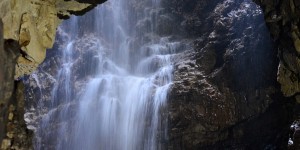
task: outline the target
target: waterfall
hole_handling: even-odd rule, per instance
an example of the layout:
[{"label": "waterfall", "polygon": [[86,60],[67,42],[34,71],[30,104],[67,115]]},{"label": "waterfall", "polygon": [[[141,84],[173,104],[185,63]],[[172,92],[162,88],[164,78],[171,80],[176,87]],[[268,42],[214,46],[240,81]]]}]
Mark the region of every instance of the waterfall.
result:
[{"label": "waterfall", "polygon": [[[139,3],[134,0],[111,0],[89,13],[87,18],[72,17],[61,26],[59,30],[60,37],[63,41],[59,48],[61,58],[60,67],[57,72],[51,95],[51,102],[38,103],[45,107],[46,113],[40,114],[39,122],[36,128],[35,149],[42,150],[48,149],[65,150],[155,150],[164,149],[163,141],[167,139],[167,119],[162,117],[162,113],[166,106],[169,88],[172,84],[172,74],[173,68],[172,59],[182,44],[167,36],[160,36],[156,34],[157,18],[161,10],[158,0],[147,1],[143,12],[132,12],[132,3]],[[79,69],[82,64],[87,64]]]}]

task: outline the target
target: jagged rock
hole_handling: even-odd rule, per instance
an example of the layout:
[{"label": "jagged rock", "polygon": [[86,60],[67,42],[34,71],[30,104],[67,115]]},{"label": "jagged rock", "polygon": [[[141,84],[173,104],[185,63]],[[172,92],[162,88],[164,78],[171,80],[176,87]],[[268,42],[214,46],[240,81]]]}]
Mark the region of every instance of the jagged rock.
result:
[{"label": "jagged rock", "polygon": [[278,1],[264,0],[253,0],[257,3],[263,8],[267,24],[269,28],[271,34],[278,44],[279,48],[279,57],[281,62],[278,69],[278,80],[281,85],[281,89],[285,96],[291,97],[300,92],[298,85],[295,81],[299,81],[299,73],[300,73],[298,68],[299,64],[300,40],[299,41],[300,36],[299,27],[300,9],[300,5],[299,1],[295,0]]},{"label": "jagged rock", "polygon": [[[164,141],[170,150],[189,149],[271,149],[283,149],[287,148],[289,119],[291,109],[278,89],[276,78],[277,67],[279,63],[273,43],[265,26],[262,12],[259,7],[250,1],[226,0],[222,1],[216,0],[199,1],[193,0],[164,0],[161,11],[155,11],[151,14],[159,18],[156,34],[168,36],[188,45],[179,49],[180,54],[174,56],[174,83],[170,89],[168,105],[168,109],[164,109],[162,114],[168,121],[168,139],[161,139],[160,143]],[[42,87],[40,92],[34,77],[30,77],[26,82],[28,86],[28,104],[36,108],[37,99],[42,99],[46,105],[50,98],[50,95],[40,93],[50,93],[52,86],[56,82],[51,79],[58,69],[56,65],[62,58],[53,52],[41,66],[39,77]],[[75,68],[72,69],[72,83],[75,88],[71,88],[73,93],[79,94],[80,88],[91,73],[84,70],[90,66],[87,59],[96,54],[84,47],[84,53],[78,49],[74,50]],[[142,39],[147,42],[154,36],[149,29],[149,18],[142,20],[132,21],[130,26],[137,27],[137,32],[145,31],[138,38]],[[41,109],[40,112],[34,113],[39,110],[29,110],[28,117],[28,125],[34,129],[39,119],[39,115],[49,112],[51,110]],[[132,11],[138,12],[144,10],[147,2],[135,0],[132,5]],[[57,132],[55,127],[66,125],[68,121],[64,120],[59,120],[51,125],[46,130],[52,133]],[[62,104],[51,112],[55,115],[67,105]],[[75,42],[79,48],[84,39]],[[94,41],[88,37],[86,43]],[[54,141],[50,135],[48,141]],[[45,143],[51,147],[54,143]],[[77,104],[70,104],[72,107]],[[50,73],[49,77],[46,72]]]},{"label": "jagged rock", "polygon": [[[274,52],[273,43],[271,39],[268,35],[268,31],[264,23],[263,13],[258,6],[249,1],[245,1],[223,0],[225,1],[194,2],[194,9],[185,9],[184,7],[188,2],[183,1],[169,2],[176,8],[170,8],[170,10],[179,10],[174,12],[180,16],[182,22],[186,22],[181,27],[185,28],[187,38],[194,34],[193,43],[194,45],[193,50],[185,51],[183,55],[178,57],[176,61],[174,75],[174,84],[170,91],[169,112],[169,149],[175,150],[184,149],[203,149],[263,149],[267,148],[282,149],[286,149],[288,132],[287,128],[290,120],[286,116],[289,112],[286,108],[285,102],[281,102],[283,97],[278,89],[276,81],[276,76],[278,61]],[[261,131],[256,131],[257,127]],[[177,5],[173,3],[181,3]]]},{"label": "jagged rock", "polygon": [[5,150],[10,148],[11,144],[11,140],[7,139],[3,139],[5,140],[2,140],[1,149]]},{"label": "jagged rock", "polygon": [[[1,81],[0,90],[0,142],[6,136],[9,140],[13,139],[14,142],[9,144],[7,140],[3,140],[3,149],[30,149],[31,138],[29,132],[26,128],[23,118],[24,111],[23,96],[16,100],[16,92],[14,79],[17,79],[25,74],[29,74],[35,70],[40,63],[44,60],[47,48],[52,48],[55,38],[56,29],[60,22],[62,16],[66,17],[72,14],[81,15],[93,8],[98,4],[104,2],[105,0],[76,1],[52,0],[0,0],[0,17],[4,22],[0,21],[0,83]],[[14,103],[18,108],[17,110],[9,113],[8,108],[8,103]],[[18,95],[24,95],[22,89]],[[10,131],[17,130],[15,134]]]},{"label": "jagged rock", "polygon": [[[277,1],[267,0],[253,0],[261,6],[264,12],[265,17],[267,25],[274,40],[277,44],[279,53],[278,54],[280,61],[277,74],[277,79],[281,86],[281,90],[284,95],[288,97],[291,97],[297,101],[296,108],[300,103],[299,97],[300,87],[299,83],[300,65],[300,54],[299,56],[300,48],[300,34],[299,30],[300,24],[300,1],[296,0]],[[291,127],[293,130],[290,136],[289,145],[288,149],[294,150],[299,149],[299,139],[298,137],[299,131],[298,127],[299,123],[299,116],[300,115],[296,114],[293,119],[296,120]]]},{"label": "jagged rock", "polygon": [[[0,10],[0,18],[2,18],[4,23],[4,39],[13,39],[20,42],[19,43],[22,49],[26,54],[19,57],[23,57],[18,60],[16,68],[16,72],[15,79],[25,74],[30,74],[45,58],[46,53],[46,49],[51,48],[53,45],[55,39],[56,29],[61,21],[59,17],[63,16],[66,18],[72,14],[80,15],[91,9],[100,3],[104,2],[106,0],[82,1],[79,2],[75,1],[53,0],[48,0],[44,1],[40,0],[24,0],[20,1],[10,0],[2,0],[0,3],[1,12]],[[25,58],[28,61],[24,61]],[[26,62],[25,64],[22,62]]]},{"label": "jagged rock", "polygon": [[[18,148],[30,149],[31,137],[29,132],[31,132],[26,130],[26,126],[23,119],[24,109],[24,102],[23,91],[21,88],[18,92],[15,87],[16,83],[14,80],[14,69],[17,59],[19,55],[20,48],[18,42],[14,40],[5,40],[3,49],[0,49],[0,57],[2,61],[1,64],[1,79],[1,83],[0,89],[1,87],[0,104],[0,132],[1,150],[6,150],[15,149],[14,146],[20,144]],[[5,139],[2,141],[3,137]]]},{"label": "jagged rock", "polygon": [[290,134],[289,143],[288,141],[289,150],[296,150],[300,149],[300,121],[298,120],[296,120],[296,122],[295,120],[291,126],[290,130],[291,130]]},{"label": "jagged rock", "polygon": [[[1,92],[0,93],[0,140],[2,143],[2,139],[5,137],[6,133],[6,126],[8,122],[9,116],[8,117],[9,112],[8,111],[10,100],[12,100],[13,93],[14,89],[14,77],[13,79],[14,74],[14,70],[16,62],[16,60],[19,55],[19,47],[18,42],[17,42],[13,40],[5,40],[5,43],[1,38],[0,45],[0,56],[1,62],[0,60],[1,65],[0,78],[1,83],[0,88]],[[2,29],[0,26],[0,36],[2,36]],[[7,141],[3,143],[7,145]]]},{"label": "jagged rock", "polygon": [[[57,101],[60,101],[60,98],[64,98],[65,96],[64,90],[59,90],[64,87],[63,77],[61,80],[57,74],[64,59],[63,57],[66,45],[67,45],[66,41],[60,41],[63,34],[59,34],[59,39],[55,42],[55,47],[65,47],[59,49],[56,51],[47,51],[48,56],[43,63],[39,66],[37,71],[28,76],[26,76],[24,82],[26,85],[25,93],[26,97],[25,101],[26,103],[26,107],[25,120],[28,128],[29,128],[37,134],[37,132],[43,132],[38,134],[43,136],[43,142],[42,140],[43,147],[50,148],[55,147],[57,139],[55,135],[61,131],[57,130],[66,125],[72,127],[72,123],[78,104],[77,98],[83,93],[82,88],[86,85],[87,79],[93,74],[95,70],[91,64],[96,64],[98,59],[92,59],[100,53],[94,48],[99,46],[99,39],[92,35],[86,35],[75,41],[72,50],[72,57],[73,63],[71,72],[72,76],[70,77],[72,82],[70,84],[71,101],[67,103],[53,103],[52,98],[53,98],[52,91],[57,85]],[[66,109],[71,112],[67,120],[60,120],[59,117],[49,117],[51,123],[44,128],[40,128],[40,124],[46,116],[59,116],[62,111],[66,111]],[[40,137],[37,137],[33,140],[37,143]],[[56,107],[49,107],[54,105]],[[67,137],[70,135],[63,135]],[[65,102],[62,99],[61,102]]]}]

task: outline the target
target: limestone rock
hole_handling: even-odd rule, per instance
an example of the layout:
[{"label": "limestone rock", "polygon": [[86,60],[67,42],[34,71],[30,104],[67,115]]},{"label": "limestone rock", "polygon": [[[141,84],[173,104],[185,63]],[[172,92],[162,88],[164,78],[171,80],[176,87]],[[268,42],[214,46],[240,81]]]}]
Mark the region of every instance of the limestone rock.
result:
[{"label": "limestone rock", "polygon": [[[132,21],[130,26],[137,27],[138,32],[143,31],[137,38],[143,39],[147,42],[156,34],[161,34],[184,45],[175,50],[179,53],[171,57],[174,62],[174,83],[170,89],[168,105],[167,109],[162,110],[162,117],[168,121],[168,139],[159,139],[159,141],[167,145],[169,150],[179,150],[186,149],[190,150],[233,149],[283,149],[287,147],[288,127],[288,120],[289,109],[277,85],[276,76],[278,65],[277,56],[272,46],[272,41],[268,35],[268,31],[264,23],[263,14],[259,7],[249,1],[221,0],[163,0],[161,11],[154,11],[150,13],[159,19],[156,26],[159,30],[153,34],[149,29],[148,19]],[[54,50],[49,55],[36,74],[31,75],[25,82],[28,86],[26,91],[27,95],[26,101],[28,105],[26,119],[29,126],[33,129],[56,133],[56,127],[72,123],[73,116],[67,120],[51,121],[54,123],[45,128],[39,129],[35,128],[41,115],[50,111],[46,108],[29,110],[37,106],[37,100],[42,100],[45,104],[49,103],[50,93],[53,86],[57,82],[53,77],[57,69],[57,65],[61,58]],[[80,92],[80,88],[87,78],[94,73],[89,72],[93,59],[87,60],[96,54],[87,47],[81,47],[81,42],[99,43],[83,36],[80,40],[75,42],[73,53],[74,66],[71,79],[72,83],[71,93],[74,93],[74,100]],[[147,2],[139,0],[133,0],[132,11],[139,12],[144,11]],[[55,115],[66,106],[73,108],[76,103],[69,104],[61,104],[51,111]],[[53,137],[48,136],[43,143],[49,147],[55,144]],[[133,53],[137,52],[138,48],[133,48]],[[94,24],[90,18],[91,22],[83,24]]]},{"label": "limestone rock", "polygon": [[299,29],[300,19],[300,2],[296,0],[277,1],[267,0],[253,0],[257,3],[263,8],[267,24],[274,39],[278,43],[279,57],[281,62],[278,68],[278,77],[277,79],[281,86],[282,91],[284,95],[290,97],[295,96],[296,93],[300,92],[298,80],[299,82],[299,75],[300,71],[298,65],[299,67],[299,62],[300,56],[299,58],[300,48],[300,34]]},{"label": "limestone rock", "polygon": [[[188,38],[192,38],[193,45],[192,50],[187,50],[182,54],[176,58],[174,69],[174,84],[170,90],[168,106],[169,138],[169,149],[176,150],[187,149],[191,150],[232,149],[286,149],[287,145],[288,125],[288,120],[286,114],[291,113],[285,108],[288,102],[283,102],[284,98],[277,86],[276,75],[278,64],[277,57],[274,52],[273,43],[264,22],[263,13],[259,7],[249,1],[243,1],[227,0],[221,1],[217,0],[213,1],[170,1],[166,2],[166,6],[181,18],[179,26],[184,28]],[[188,4],[193,3],[194,8]]]},{"label": "limestone rock", "polygon": [[9,139],[5,139],[2,141],[1,148],[1,149],[6,150],[7,148],[8,150],[11,145],[11,141]]},{"label": "limestone rock", "polygon": [[12,114],[14,113],[9,113],[8,120],[12,121],[10,120],[12,120],[14,115]]},{"label": "limestone rock", "polygon": [[278,81],[281,85],[281,90],[285,96],[292,96],[300,91],[299,78],[298,80],[296,73],[292,71],[286,67],[281,63],[280,64],[278,68],[278,75],[277,79]]},{"label": "limestone rock", "polygon": [[[60,16],[69,16],[78,12],[82,14],[88,10],[96,6],[97,3],[101,3],[106,0],[100,0],[88,2],[67,1],[61,0],[21,0],[23,1],[15,0],[2,0],[0,3],[0,18],[2,18],[4,23],[4,39],[12,39],[18,41],[21,46],[21,49],[27,54],[22,56],[18,60],[16,68],[16,72],[15,79],[25,74],[31,73],[45,58],[46,53],[46,49],[51,48],[55,40],[56,30],[61,21]],[[23,64],[25,58],[28,60],[26,64]]]},{"label": "limestone rock", "polygon": [[29,18],[30,16],[26,13],[22,15],[22,20],[20,30],[20,37],[19,42],[20,46],[25,47],[23,46],[27,46],[30,42],[31,38],[29,29],[28,28],[33,25],[30,22],[30,18]]},{"label": "limestone rock", "polygon": [[[14,79],[17,79],[25,74],[30,74],[44,60],[47,49],[52,47],[55,39],[56,29],[61,21],[58,14],[63,14],[67,16],[74,14],[83,14],[105,0],[89,0],[82,2],[83,1],[65,0],[1,0],[0,3],[0,83],[0,143],[2,143],[1,150],[10,149],[31,149],[31,138],[27,130],[23,119],[24,111],[24,97],[15,98],[16,90]],[[8,104],[16,102],[17,110],[9,110]],[[23,95],[24,90],[20,90],[18,95]],[[6,139],[2,141],[2,140],[6,135]],[[13,140],[13,144],[9,142]]]},{"label": "limestone rock", "polygon": [[[300,26],[300,1],[298,0],[272,1],[274,0],[253,0],[257,3],[263,8],[264,13],[268,27],[273,38],[278,45],[278,55],[280,62],[278,68],[277,79],[281,86],[281,90],[284,95],[288,97],[292,97],[299,104],[293,104],[298,108],[294,110],[299,110],[300,99],[299,95],[300,89],[300,83],[299,85],[300,75],[299,77],[300,71],[300,34],[299,30]],[[289,150],[295,150],[300,148],[299,131],[299,112],[295,112],[294,122],[291,126],[290,140],[288,140]]]},{"label": "limestone rock", "polygon": [[[9,104],[11,99],[12,101],[12,97],[14,89],[14,80],[13,75],[14,77],[14,71],[17,57],[19,56],[19,45],[17,41],[11,40],[5,40],[5,43],[2,39],[0,42],[1,49],[0,50],[0,56],[1,62],[0,60],[1,65],[0,78],[1,82],[0,89],[1,90],[0,95],[0,142],[5,137],[6,133],[6,129],[9,118],[8,113],[9,115]],[[2,28],[0,26],[0,34],[3,33],[1,32]],[[7,145],[7,141],[5,142],[4,140],[4,144]]]}]

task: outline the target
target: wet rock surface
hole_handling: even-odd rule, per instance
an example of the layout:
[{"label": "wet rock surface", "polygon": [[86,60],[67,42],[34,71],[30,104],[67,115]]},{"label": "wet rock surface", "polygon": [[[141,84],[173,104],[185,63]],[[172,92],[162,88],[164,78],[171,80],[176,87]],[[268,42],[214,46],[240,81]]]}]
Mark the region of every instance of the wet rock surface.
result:
[{"label": "wet rock surface", "polygon": [[[295,150],[300,149],[300,124],[299,119],[297,119],[291,124],[290,128],[290,132],[288,144],[288,149],[291,150]],[[299,113],[299,106],[298,108],[298,115]]]},{"label": "wet rock surface", "polygon": [[273,1],[265,0],[267,1],[258,0],[254,1],[259,4],[262,8],[264,12],[265,19],[271,34],[278,47],[280,62],[278,73],[278,81],[281,85],[281,89],[284,95],[289,97],[298,95],[299,91],[300,91],[299,86],[299,52],[300,48],[299,41],[300,34],[299,33],[300,4],[298,0],[279,1]]},{"label": "wet rock surface", "polygon": [[20,83],[13,81],[26,74],[30,74],[43,60],[45,58],[46,48],[51,48],[53,44],[56,31],[56,28],[61,20],[58,17],[62,15],[68,16],[72,14],[81,15],[96,6],[96,4],[103,3],[105,0],[96,0],[87,2],[83,4],[75,1],[69,2],[58,0],[59,1],[51,0],[44,1],[34,0],[15,1],[11,0],[4,0],[0,2],[0,18],[4,21],[0,23],[0,83],[0,132],[1,150],[12,149],[31,149],[32,133],[26,127],[23,116],[24,114],[24,89]]},{"label": "wet rock surface", "polygon": [[[293,118],[294,102],[283,96],[280,90],[280,86],[277,82],[277,69],[280,62],[277,57],[277,46],[271,38],[265,23],[263,12],[257,5],[250,1],[228,0],[197,1],[193,0],[162,0],[162,8],[158,11],[153,11],[148,17],[157,17],[157,21],[152,28],[147,18],[130,24],[136,28],[140,38],[147,42],[154,38],[152,32],[186,44],[175,51],[180,53],[173,57],[174,64],[174,81],[169,94],[168,108],[163,110],[162,116],[168,119],[168,139],[160,139],[170,150],[217,149],[287,149],[289,136],[293,141],[297,141],[296,130],[293,138],[289,127]],[[40,107],[40,111],[34,110],[38,105],[40,99],[47,105],[51,97],[51,90],[56,82],[54,77],[58,69],[61,56],[55,52],[48,52],[46,61],[40,67],[37,81],[34,73],[25,81],[27,86],[27,97],[26,102],[28,111],[27,118],[27,126],[35,131],[40,116],[51,111]],[[79,95],[80,89],[91,72],[84,72],[85,68],[91,67],[87,59],[96,53],[92,51],[76,51],[74,56],[76,60],[72,72],[73,87],[72,92]],[[137,0],[132,2],[132,11],[142,12],[148,4]],[[53,123],[50,129],[44,129],[55,132],[55,127],[67,125],[66,120],[61,120]],[[52,110],[54,114],[58,111],[63,111],[64,107],[75,107],[76,103],[58,105],[56,110]],[[49,148],[55,144],[48,142]],[[79,47],[81,41],[77,41]],[[48,141],[54,141],[50,137]],[[158,30],[149,30],[153,28]]]},{"label": "wet rock surface", "polygon": [[181,22],[181,26],[186,33],[187,37],[192,38],[193,48],[186,51],[179,57],[175,64],[174,83],[170,93],[169,108],[170,136],[169,149],[286,149],[289,134],[288,130],[292,112],[288,108],[288,102],[284,102],[286,98],[280,93],[276,78],[277,67],[279,62],[275,53],[276,49],[266,27],[262,10],[257,5],[250,1],[240,1],[226,0],[221,2],[217,1],[207,2],[203,1],[199,2],[194,2],[192,10],[185,1],[170,2],[169,9],[173,11],[174,15],[178,17]]},{"label": "wet rock surface", "polygon": [[[0,60],[1,58],[0,64],[1,68],[0,75],[0,83],[1,81],[0,90],[0,142],[1,140],[0,147],[1,150],[20,149],[31,149],[31,140],[32,136],[31,131],[27,130],[26,127],[23,116],[24,112],[24,89],[21,88],[21,83],[14,82],[14,72],[17,58],[20,54],[20,48],[17,41],[11,40],[3,40],[2,23],[0,25]],[[19,86],[15,86],[18,84]]]},{"label": "wet rock surface", "polygon": [[[57,40],[54,46],[55,50],[47,52],[47,56],[45,60],[38,68],[38,69],[29,76],[25,76],[23,80],[26,86],[25,91],[25,121],[28,128],[38,135],[33,138],[36,149],[55,149],[59,143],[63,145],[67,145],[69,135],[64,135],[65,137],[61,141],[57,141],[56,135],[60,134],[62,128],[66,126],[73,130],[75,130],[73,125],[75,112],[78,111],[79,98],[84,91],[82,91],[87,82],[87,79],[91,77],[94,73],[93,64],[99,63],[94,58],[99,54],[95,47],[99,46],[99,40],[93,36],[84,36],[74,41],[74,46],[72,50],[72,59],[73,61],[71,73],[70,95],[70,102],[65,102],[64,98],[66,97],[64,88],[65,84],[63,75],[59,75],[60,68],[64,63],[63,55],[68,43],[65,41],[64,33],[59,32]],[[63,120],[59,119],[64,111],[68,112],[68,120]],[[49,125],[44,125],[41,123],[49,118]],[[56,97],[53,97],[53,93],[56,87],[57,92]],[[57,103],[53,103],[53,98],[55,98]],[[70,133],[75,131],[69,131]]]},{"label": "wet rock surface", "polygon": [[[300,3],[296,0],[283,1],[253,0],[262,7],[267,25],[270,31],[270,33],[278,48],[278,55],[280,59],[280,63],[278,67],[277,79],[281,86],[281,90],[285,96],[290,97],[296,100],[298,104],[295,104],[298,111],[299,109],[299,60],[299,33]],[[298,132],[297,125],[299,121],[299,113],[295,113],[294,117],[295,119],[294,123],[290,125],[292,131],[290,135],[289,145],[288,149],[299,149],[299,141],[297,136]]]},{"label": "wet rock surface", "polygon": [[24,120],[24,113],[25,109],[24,102],[24,84],[21,82],[16,82],[15,85],[16,90],[14,95],[12,98],[13,100],[9,102],[8,113],[8,121],[6,124],[6,135],[2,142],[1,149],[2,150],[32,150],[32,141],[33,133],[31,130],[27,129],[27,127]]}]

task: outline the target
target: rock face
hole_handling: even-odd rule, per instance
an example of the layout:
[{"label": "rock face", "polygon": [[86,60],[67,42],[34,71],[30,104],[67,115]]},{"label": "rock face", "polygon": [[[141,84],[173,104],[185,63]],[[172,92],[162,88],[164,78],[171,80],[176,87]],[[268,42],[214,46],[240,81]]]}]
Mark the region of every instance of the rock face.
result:
[{"label": "rock face", "polygon": [[16,85],[14,93],[14,95],[9,103],[9,105],[7,111],[7,122],[5,122],[6,130],[7,131],[3,133],[6,133],[5,137],[2,141],[1,148],[1,150],[9,150],[13,149],[30,150],[32,149],[32,138],[33,136],[32,131],[28,130],[25,123],[24,118],[24,84],[21,82],[16,82],[15,85]]},{"label": "rock face", "polygon": [[[286,149],[289,133],[288,128],[290,119],[288,114],[291,113],[287,108],[276,82],[276,75],[278,63],[274,45],[270,37],[264,21],[263,11],[251,1],[225,0],[223,1],[203,1],[199,2],[193,1],[188,2],[182,1],[170,2],[166,4],[167,8],[178,15],[182,26],[188,36],[194,35],[193,42],[193,48],[179,57],[175,67],[174,77],[175,83],[171,91],[169,105],[170,138],[169,149]],[[192,7],[189,3],[193,3]]]},{"label": "rock face", "polygon": [[[0,135],[1,143],[0,150],[13,149],[31,149],[31,131],[27,130],[25,122],[23,117],[24,113],[24,90],[21,83],[14,82],[14,76],[15,66],[20,49],[18,42],[11,40],[3,40],[2,24],[1,22],[0,33],[1,40],[0,49],[0,56],[1,60],[0,64],[1,68],[0,79],[1,84],[0,89],[1,93],[0,98]],[[17,87],[14,85],[19,85]]]},{"label": "rock face", "polygon": [[[12,136],[7,134],[9,129],[12,120],[12,112],[13,110],[9,108],[13,105],[13,101],[12,101],[15,88],[14,77],[14,73],[16,61],[18,56],[19,56],[19,52],[20,48],[17,42],[13,40],[3,40],[2,23],[0,25],[0,60],[1,58],[0,65],[1,65],[0,78],[1,83],[0,90],[1,90],[0,97],[0,133],[1,149],[5,150],[5,149],[9,148],[12,144],[11,141]],[[6,139],[2,141],[3,137],[4,138]],[[10,136],[11,138],[7,138]]]},{"label": "rock face", "polygon": [[0,0],[0,17],[3,21],[0,22],[0,83],[0,132],[1,150],[10,149],[30,149],[32,136],[30,131],[27,131],[23,116],[24,114],[24,89],[21,83],[14,82],[14,79],[17,79],[25,74],[29,74],[44,60],[47,48],[52,48],[55,38],[56,29],[62,18],[66,18],[72,14],[79,15],[83,14],[97,5],[104,2],[106,0],[90,0],[82,2],[83,1],[43,0]]},{"label": "rock face", "polygon": [[296,0],[279,1],[263,0],[254,0],[260,5],[261,5],[264,11],[266,22],[274,39],[278,45],[279,56],[280,58],[280,62],[278,70],[278,81],[281,85],[281,89],[284,95],[289,97],[294,95],[297,99],[297,96],[300,91],[299,80],[299,66],[300,58],[299,60],[300,44],[299,20],[300,16],[300,2]]},{"label": "rock face", "polygon": [[[212,1],[180,0],[175,1],[163,0],[164,10],[159,16],[158,27],[158,34],[175,35],[191,43],[191,47],[177,57],[176,69],[174,73],[174,84],[170,92],[169,111],[167,112],[170,123],[169,149],[214,149],[225,148],[230,149],[267,148],[284,149],[288,138],[289,110],[283,96],[279,93],[276,78],[279,82],[284,96],[295,97],[299,102],[299,70],[300,34],[299,27],[300,3],[296,0],[277,1],[271,0],[255,0],[263,8],[267,24],[275,42],[271,41],[265,28],[260,9],[255,5],[248,1],[241,2],[237,0]],[[1,90],[0,97],[0,138],[7,136],[2,145],[4,150],[12,145],[12,131],[7,134],[4,127],[14,121],[17,104],[10,105],[8,101],[12,96],[12,91],[15,89],[13,79],[32,72],[45,58],[46,49],[53,46],[56,27],[60,22],[60,18],[66,18],[71,14],[81,14],[103,1],[91,0],[87,1],[79,0],[73,1],[51,0],[42,1],[36,0],[1,0],[0,5],[0,17],[4,22],[4,36],[6,40],[0,39],[0,67],[4,67],[0,71]],[[290,142],[290,149],[298,149],[299,121],[295,121],[291,129]],[[137,1],[134,6],[135,11],[142,11],[143,3]],[[142,28],[147,25],[146,21],[138,26]],[[276,60],[277,48],[280,61]],[[278,65],[278,77],[276,75]],[[16,71],[14,66],[17,62]]]},{"label": "rock face", "polygon": [[[162,0],[162,8],[157,11],[153,11],[149,17],[157,17],[157,21],[154,25],[156,30],[145,30],[151,25],[148,18],[130,24],[140,34],[140,38],[148,42],[152,35],[150,32],[168,37],[189,45],[178,48],[180,53],[174,58],[174,83],[170,90],[168,106],[161,114],[168,120],[168,139],[161,139],[161,143],[165,144],[170,150],[185,149],[189,150],[222,149],[286,149],[290,133],[289,126],[292,119],[293,102],[287,100],[281,93],[276,74],[279,63],[277,56],[277,45],[272,41],[266,26],[262,10],[251,1],[229,0],[204,0],[200,1],[194,0]],[[50,95],[38,93],[49,93],[54,82],[53,77],[56,71],[60,60],[59,56],[54,52],[47,55],[47,59],[41,67],[39,74],[41,88],[33,75],[26,81],[29,96],[27,100],[28,108],[37,106],[37,102],[41,97],[45,101],[49,100]],[[82,75],[84,68],[89,67],[86,63],[92,52],[87,52],[86,57],[76,54],[76,69],[72,70],[74,87],[81,87],[89,73]],[[133,12],[142,12],[147,4],[144,0],[133,0],[131,8]],[[29,125],[35,126],[38,116],[50,110],[43,109],[37,114],[28,114]],[[72,88],[76,94],[79,89]],[[53,124],[62,125],[61,121]],[[56,111],[63,108],[62,104]],[[46,130],[54,130],[56,126],[52,128]],[[295,135],[292,139],[297,139]]]},{"label": "rock face", "polygon": [[[300,59],[299,55],[300,49],[299,39],[300,37],[299,30],[300,24],[299,20],[300,16],[300,2],[296,0],[279,1],[261,0],[255,0],[255,2],[261,6],[264,12],[266,23],[275,42],[278,47],[278,55],[280,59],[279,67],[278,68],[277,79],[281,86],[281,90],[285,96],[295,99],[298,103],[296,107],[297,107],[299,111],[299,104],[300,100],[299,94],[300,90],[299,85],[299,65]],[[291,130],[289,144],[289,149],[299,149],[299,123],[299,114],[298,110],[295,114],[296,119],[291,126]]]},{"label": "rock face", "polygon": [[36,69],[36,68],[45,58],[46,53],[46,49],[51,48],[53,45],[55,38],[56,28],[61,22],[60,18],[65,18],[72,14],[82,14],[96,6],[96,5],[105,1],[106,0],[93,0],[84,2],[80,1],[48,0],[25,0],[21,1],[13,0],[2,0],[0,3],[0,9],[1,7],[0,16],[4,23],[4,39],[12,39],[19,42],[21,49],[24,54],[18,58],[16,68],[15,79],[25,74],[29,74]]},{"label": "rock face", "polygon": [[[66,39],[62,38],[63,34],[59,34],[58,38],[55,44],[56,51],[47,51],[47,57],[34,73],[29,76],[25,77],[24,82],[26,86],[25,92],[26,99],[25,97],[26,107],[25,120],[28,128],[34,131],[35,135],[34,142],[35,149],[55,149],[58,145],[63,143],[67,146],[68,135],[64,135],[65,139],[57,139],[55,135],[59,135],[60,131],[64,126],[73,127],[75,110],[78,108],[78,97],[80,97],[87,80],[93,73],[94,69],[87,69],[92,67],[91,62],[97,63],[95,58],[93,61],[93,57],[97,55],[97,50],[93,49],[99,44],[99,40],[92,36],[85,36],[75,41],[74,47],[72,53],[72,59],[74,62],[71,72],[72,76],[71,77],[70,93],[71,101],[67,103],[62,99],[66,97],[63,89],[65,77],[57,74],[64,61],[64,54],[66,49],[63,49],[67,46]],[[55,87],[57,87],[57,101],[61,101],[61,103],[53,103],[52,99],[53,97],[52,93]],[[62,121],[59,116],[63,111],[72,113],[74,114],[68,115],[68,119]],[[42,122],[49,119],[49,124],[46,125]]]}]

